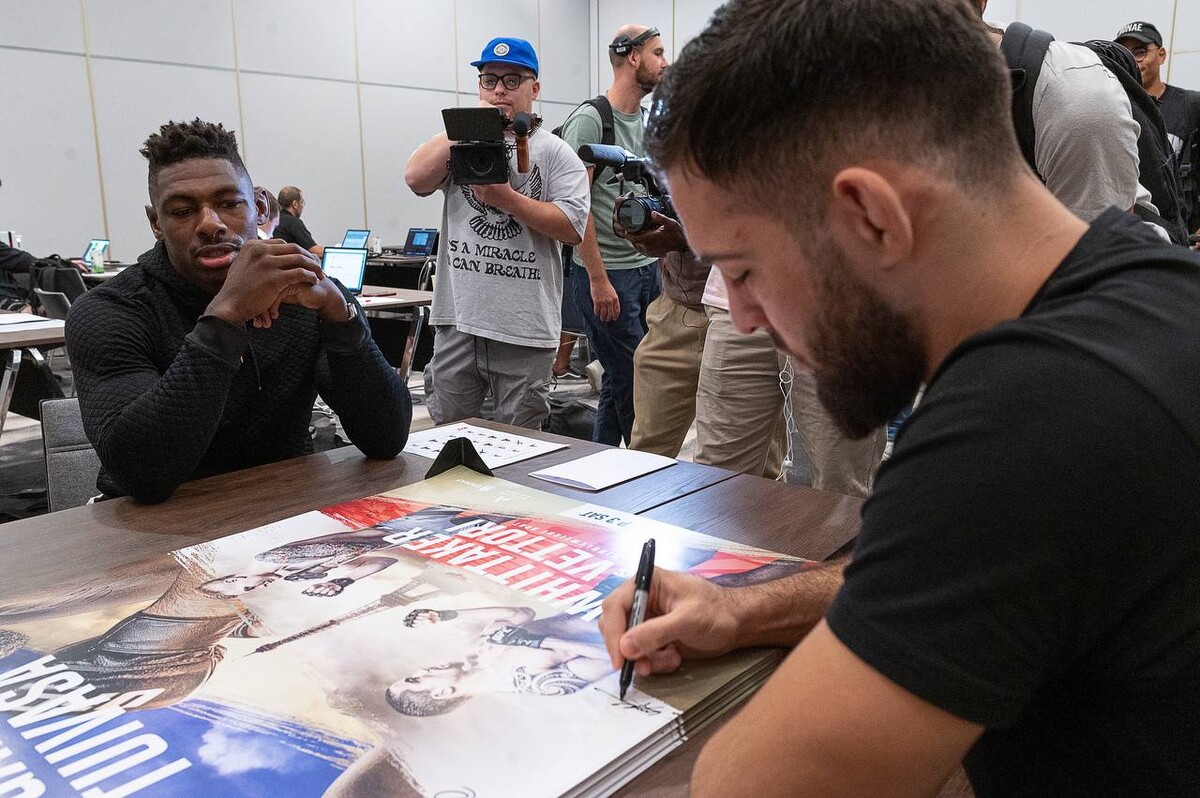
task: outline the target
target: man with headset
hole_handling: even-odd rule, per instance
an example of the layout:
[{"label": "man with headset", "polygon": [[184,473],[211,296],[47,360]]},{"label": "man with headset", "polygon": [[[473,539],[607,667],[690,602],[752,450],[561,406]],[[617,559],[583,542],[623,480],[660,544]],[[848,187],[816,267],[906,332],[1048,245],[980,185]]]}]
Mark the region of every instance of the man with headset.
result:
[{"label": "man with headset", "polygon": [[[638,251],[631,242],[618,236],[612,225],[614,207],[620,188],[620,178],[605,168],[589,166],[589,176],[592,180],[591,214],[581,244],[574,252],[570,281],[576,304],[585,320],[589,340],[604,370],[593,440],[609,444],[630,443],[634,419],[633,388],[633,355],[647,328],[647,309],[660,292],[656,259]],[[619,29],[608,50],[614,73],[613,84],[603,96],[611,110],[612,143],[640,156],[643,152],[641,101],[656,87],[668,63],[658,29],[630,23]],[[562,128],[562,137],[576,152],[581,145],[603,143],[605,120],[594,104],[584,103],[570,116]]]}]

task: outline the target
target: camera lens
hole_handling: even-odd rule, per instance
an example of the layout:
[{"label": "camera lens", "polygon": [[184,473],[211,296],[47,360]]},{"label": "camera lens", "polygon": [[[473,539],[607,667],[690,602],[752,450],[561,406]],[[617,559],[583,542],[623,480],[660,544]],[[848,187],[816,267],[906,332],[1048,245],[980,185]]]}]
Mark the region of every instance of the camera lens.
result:
[{"label": "camera lens", "polygon": [[633,233],[643,232],[654,227],[654,223],[651,216],[652,211],[659,210],[661,213],[661,205],[656,200],[646,197],[631,197],[620,201],[616,208],[616,216],[619,223],[626,231]]},{"label": "camera lens", "polygon": [[496,163],[494,155],[490,150],[483,148],[474,148],[470,150],[466,163],[468,169],[472,175],[480,177],[487,176],[492,173]]}]

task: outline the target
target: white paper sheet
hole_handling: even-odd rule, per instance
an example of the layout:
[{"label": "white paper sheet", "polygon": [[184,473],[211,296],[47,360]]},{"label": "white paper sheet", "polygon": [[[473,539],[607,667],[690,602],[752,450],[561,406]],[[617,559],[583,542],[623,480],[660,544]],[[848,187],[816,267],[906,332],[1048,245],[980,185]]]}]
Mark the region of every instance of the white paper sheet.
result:
[{"label": "white paper sheet", "polygon": [[470,440],[488,468],[494,468],[522,461],[549,452],[565,448],[567,444],[555,443],[463,423],[459,423],[410,434],[405,452],[433,459],[437,457],[446,443],[452,439],[464,437]]},{"label": "white paper sheet", "polygon": [[31,313],[0,313],[0,325],[8,325],[25,323],[30,322],[44,322],[49,320]]},{"label": "white paper sheet", "polygon": [[530,476],[554,483],[585,490],[597,491],[620,483],[677,464],[676,460],[656,454],[626,449],[610,449],[538,471],[531,472]]}]

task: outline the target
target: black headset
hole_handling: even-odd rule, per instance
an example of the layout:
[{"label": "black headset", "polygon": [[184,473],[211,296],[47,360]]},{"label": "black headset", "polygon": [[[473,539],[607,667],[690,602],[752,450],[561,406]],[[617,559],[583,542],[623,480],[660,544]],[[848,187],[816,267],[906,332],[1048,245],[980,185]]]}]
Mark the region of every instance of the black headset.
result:
[{"label": "black headset", "polygon": [[651,39],[660,35],[659,29],[651,27],[636,37],[631,39],[628,35],[623,34],[614,39],[609,48],[614,54],[622,56],[628,55],[635,48],[640,47]]}]

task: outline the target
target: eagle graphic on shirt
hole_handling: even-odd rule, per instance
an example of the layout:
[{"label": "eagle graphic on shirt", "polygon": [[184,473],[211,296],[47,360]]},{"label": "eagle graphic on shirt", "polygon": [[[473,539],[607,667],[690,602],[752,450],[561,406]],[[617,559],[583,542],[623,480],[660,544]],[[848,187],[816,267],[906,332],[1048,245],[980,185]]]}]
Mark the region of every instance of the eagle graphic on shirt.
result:
[{"label": "eagle graphic on shirt", "polygon": [[[486,240],[501,241],[516,238],[524,229],[521,223],[505,211],[488,205],[476,198],[470,186],[463,185],[460,189],[466,201],[478,214],[469,218],[469,225],[475,234]],[[517,186],[515,190],[535,200],[542,201],[543,182],[539,165],[534,164],[524,184]]]}]

